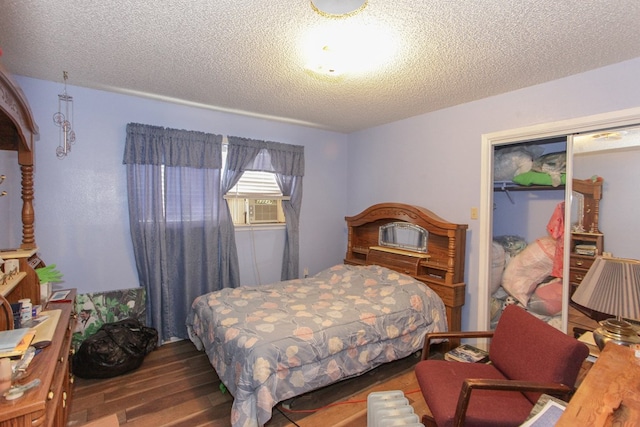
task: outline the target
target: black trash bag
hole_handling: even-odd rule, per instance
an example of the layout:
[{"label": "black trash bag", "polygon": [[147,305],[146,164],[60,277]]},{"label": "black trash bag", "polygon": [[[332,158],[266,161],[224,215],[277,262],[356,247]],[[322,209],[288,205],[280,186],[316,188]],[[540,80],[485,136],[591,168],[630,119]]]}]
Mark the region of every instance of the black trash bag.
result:
[{"label": "black trash bag", "polygon": [[145,356],[156,348],[158,340],[157,331],[153,328],[143,326],[138,320],[130,318],[112,323],[103,324],[97,332],[85,339],[73,357],[72,370],[75,375],[82,378],[111,378],[136,369],[142,364]]}]

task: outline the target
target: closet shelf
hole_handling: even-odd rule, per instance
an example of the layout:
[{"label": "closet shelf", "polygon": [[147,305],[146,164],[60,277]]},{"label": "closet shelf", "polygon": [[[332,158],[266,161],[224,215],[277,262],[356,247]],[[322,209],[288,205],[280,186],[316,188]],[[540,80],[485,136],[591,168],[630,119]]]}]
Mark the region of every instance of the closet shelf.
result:
[{"label": "closet shelf", "polygon": [[528,191],[551,190],[565,190],[565,185],[560,185],[556,187],[544,185],[532,185],[528,186],[517,184],[511,181],[494,181],[494,191]]}]

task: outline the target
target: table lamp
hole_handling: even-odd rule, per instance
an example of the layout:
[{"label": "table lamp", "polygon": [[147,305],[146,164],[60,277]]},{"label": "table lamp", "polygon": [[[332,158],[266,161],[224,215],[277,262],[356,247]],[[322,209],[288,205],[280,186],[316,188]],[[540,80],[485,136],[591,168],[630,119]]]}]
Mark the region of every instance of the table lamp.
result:
[{"label": "table lamp", "polygon": [[623,319],[640,319],[640,261],[636,260],[598,256],[573,295],[572,300],[576,303],[593,310],[612,315],[617,317],[599,321],[600,326],[593,333],[596,344],[602,350],[607,342],[613,342],[620,345],[628,345],[640,343],[640,337],[637,330],[627,321]]}]

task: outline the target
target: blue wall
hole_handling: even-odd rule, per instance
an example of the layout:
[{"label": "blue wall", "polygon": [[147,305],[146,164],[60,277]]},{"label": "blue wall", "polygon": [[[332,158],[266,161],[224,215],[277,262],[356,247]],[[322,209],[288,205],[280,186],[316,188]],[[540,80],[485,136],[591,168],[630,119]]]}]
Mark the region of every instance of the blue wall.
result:
[{"label": "blue wall", "polygon": [[[159,101],[72,86],[68,87],[68,93],[74,97],[76,143],[68,157],[62,160],[56,158],[55,149],[58,144],[58,129],[51,118],[57,109],[57,95],[62,89],[61,84],[28,78],[17,77],[29,101],[40,130],[36,153],[35,188],[36,238],[44,262],[57,264],[65,279],[58,287],[77,287],[80,293],[104,291],[136,287],[138,283],[129,230],[125,167],[122,163],[127,123],[132,122],[297,144],[305,146],[306,168],[300,226],[300,273],[305,266],[312,273],[341,262],[345,253],[344,213],[346,208],[347,135]],[[280,280],[284,230],[238,231],[242,281],[247,284],[266,283]],[[254,261],[253,253],[262,254]]]},{"label": "blue wall", "polygon": [[[424,206],[450,222],[468,223],[466,269],[467,297],[463,312],[463,329],[475,329],[478,322],[479,240],[480,220],[470,220],[470,208],[480,206],[481,136],[490,133],[636,107],[640,106],[640,86],[637,79],[640,74],[640,57],[632,60],[539,85],[422,115],[355,133],[349,135],[348,215],[353,215],[371,204],[383,201],[397,201]],[[636,211],[640,206],[638,198],[634,198],[629,209]]]}]

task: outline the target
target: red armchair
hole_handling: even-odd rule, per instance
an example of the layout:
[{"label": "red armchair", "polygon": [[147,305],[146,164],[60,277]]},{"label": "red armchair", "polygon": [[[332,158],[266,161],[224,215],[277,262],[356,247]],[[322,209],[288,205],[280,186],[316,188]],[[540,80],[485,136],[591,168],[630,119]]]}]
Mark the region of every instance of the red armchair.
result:
[{"label": "red armchair", "polygon": [[[494,331],[476,332],[448,332],[427,334],[421,361],[415,366],[415,372],[422,394],[433,416],[425,415],[422,420],[425,426],[449,427],[454,426],[519,426],[526,418],[542,393],[568,398],[574,390],[575,382],[583,362],[588,355],[588,347],[528,313],[520,307],[513,305],[506,307]],[[457,362],[441,360],[428,360],[430,341],[437,338],[448,338],[453,339],[491,337],[489,350],[490,364]]]}]

